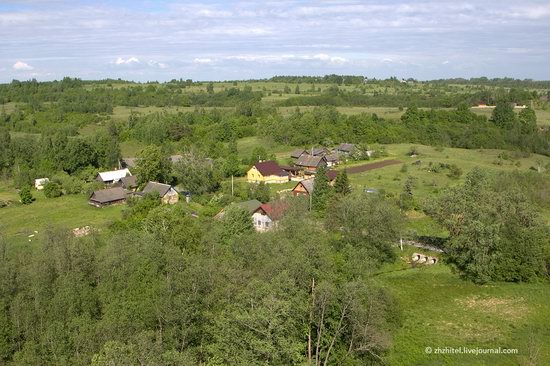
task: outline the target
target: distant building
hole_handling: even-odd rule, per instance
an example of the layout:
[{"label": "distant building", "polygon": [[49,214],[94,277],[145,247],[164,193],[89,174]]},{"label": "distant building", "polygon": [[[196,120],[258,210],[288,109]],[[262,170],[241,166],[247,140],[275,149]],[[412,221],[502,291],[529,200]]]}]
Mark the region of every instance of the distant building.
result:
[{"label": "distant building", "polygon": [[354,153],[357,149],[355,144],[347,143],[342,143],[335,149],[337,152],[345,155],[350,155]]},{"label": "distant building", "polygon": [[[295,196],[308,196],[313,193],[314,187],[314,178],[308,178],[310,179],[305,179],[297,183],[295,187],[292,190],[292,194]],[[327,172],[327,177],[330,185],[334,185],[334,183],[338,173],[339,172],[331,170]]]},{"label": "distant building", "polygon": [[170,185],[156,182],[148,182],[148,183],[141,193],[144,194],[155,192],[159,194],[162,203],[167,204],[176,204],[179,200],[179,195],[175,188]]},{"label": "distant building", "polygon": [[89,199],[89,204],[98,207],[103,207],[111,205],[120,204],[125,203],[127,198],[127,193],[123,188],[119,187],[110,188],[96,191],[93,192]]},{"label": "distant building", "polygon": [[39,179],[35,179],[35,181],[34,185],[37,190],[43,190],[45,185],[48,183],[49,183],[49,178],[37,178]]},{"label": "distant building", "polygon": [[96,180],[101,182],[105,184],[113,184],[118,182],[123,178],[127,176],[131,176],[132,175],[129,169],[126,168],[122,169],[113,171],[101,172],[96,176]]},{"label": "distant building", "polygon": [[291,152],[290,157],[294,159],[296,159],[300,158],[303,154],[307,154],[306,150],[304,149],[298,149]]},{"label": "distant building", "polygon": [[135,191],[138,187],[137,180],[137,176],[125,176],[119,180],[117,185],[128,191]]},{"label": "distant building", "polygon": [[247,181],[250,183],[258,183],[262,182],[267,183],[284,183],[289,181],[289,173],[280,167],[277,162],[269,160],[271,161],[262,161],[255,164],[248,170],[247,175]]},{"label": "distant building", "polygon": [[264,204],[263,204],[253,212],[252,216],[254,227],[257,231],[262,232],[271,230],[275,228],[278,222],[285,214],[289,207],[288,202],[282,201],[276,201]]},{"label": "distant building", "polygon": [[[235,203],[233,203],[229,206],[234,206],[242,208],[246,210],[252,217],[252,215],[262,204],[261,202],[255,199],[251,200]],[[222,219],[225,214],[227,207],[223,209],[214,217],[217,219]]]},{"label": "distant building", "polygon": [[323,156],[319,156],[303,155],[296,161],[295,165],[304,169],[304,174],[315,174],[318,168],[322,166],[327,166],[328,164],[326,158]]}]

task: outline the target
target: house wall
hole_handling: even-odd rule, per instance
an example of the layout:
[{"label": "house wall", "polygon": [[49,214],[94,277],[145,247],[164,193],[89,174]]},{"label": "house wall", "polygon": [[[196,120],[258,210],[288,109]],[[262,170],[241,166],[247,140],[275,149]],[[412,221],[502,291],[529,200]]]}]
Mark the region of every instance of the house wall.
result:
[{"label": "house wall", "polygon": [[292,192],[294,196],[302,196],[310,194],[306,190],[301,183],[294,188]]},{"label": "house wall", "polygon": [[264,176],[254,167],[252,167],[247,173],[247,181],[250,183],[258,183],[262,182],[267,183],[284,183],[289,181],[288,177],[286,176],[281,177],[276,175]]},{"label": "house wall", "polygon": [[174,204],[178,202],[179,200],[179,195],[175,190],[171,188],[164,196],[161,201],[162,201],[163,204]]},{"label": "house wall", "polygon": [[273,223],[271,219],[266,215],[260,212],[255,212],[252,216],[252,218],[255,230],[260,232],[265,231],[271,230],[273,226]]}]

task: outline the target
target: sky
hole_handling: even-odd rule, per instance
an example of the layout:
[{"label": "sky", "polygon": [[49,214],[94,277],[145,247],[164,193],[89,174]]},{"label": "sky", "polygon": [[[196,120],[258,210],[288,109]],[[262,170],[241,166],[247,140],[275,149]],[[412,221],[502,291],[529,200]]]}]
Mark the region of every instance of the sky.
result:
[{"label": "sky", "polygon": [[119,78],[138,81],[164,81],[173,79],[214,80],[232,80],[270,77],[276,75],[323,75],[332,73],[381,78],[393,76],[423,80],[457,77],[508,77],[550,80],[550,0],[498,1],[477,0],[465,1],[344,0],[310,1],[174,1],[130,0],[121,1],[55,0],[0,0],[0,82],[31,79],[46,80],[60,79],[67,76],[89,79]]}]

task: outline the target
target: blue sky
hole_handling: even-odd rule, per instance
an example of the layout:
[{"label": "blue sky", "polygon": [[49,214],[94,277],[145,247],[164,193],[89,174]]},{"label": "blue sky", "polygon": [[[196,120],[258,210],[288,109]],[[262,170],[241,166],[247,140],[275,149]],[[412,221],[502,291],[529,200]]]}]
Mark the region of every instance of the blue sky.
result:
[{"label": "blue sky", "polygon": [[329,0],[325,1],[127,1],[0,0],[0,82],[29,79],[48,80],[71,76],[87,79],[118,78],[141,81],[178,79],[211,80],[226,80],[269,77],[275,75],[322,75],[330,73],[363,75],[380,78],[392,76],[422,79],[481,76],[550,79],[550,1],[530,0],[520,1],[402,1],[398,0],[378,1]]}]

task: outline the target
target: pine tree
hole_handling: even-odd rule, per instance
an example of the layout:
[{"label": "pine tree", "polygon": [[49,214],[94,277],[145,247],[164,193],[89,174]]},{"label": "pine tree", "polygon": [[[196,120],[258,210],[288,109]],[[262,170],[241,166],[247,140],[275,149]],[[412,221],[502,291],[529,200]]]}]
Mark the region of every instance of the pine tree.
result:
[{"label": "pine tree", "polygon": [[326,210],[331,191],[328,183],[328,179],[326,171],[326,168],[323,166],[317,170],[314,180],[314,188],[312,194],[312,210],[323,213]]},{"label": "pine tree", "polygon": [[339,194],[344,195],[348,195],[351,191],[351,189],[347,173],[347,169],[346,171],[345,169],[339,173],[336,178],[334,187],[334,191]]}]

